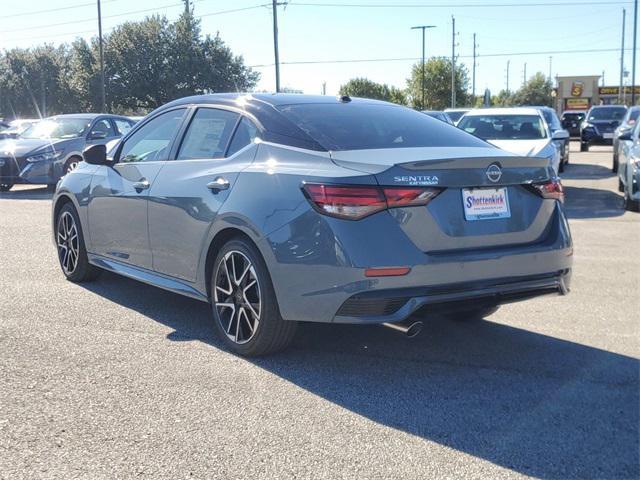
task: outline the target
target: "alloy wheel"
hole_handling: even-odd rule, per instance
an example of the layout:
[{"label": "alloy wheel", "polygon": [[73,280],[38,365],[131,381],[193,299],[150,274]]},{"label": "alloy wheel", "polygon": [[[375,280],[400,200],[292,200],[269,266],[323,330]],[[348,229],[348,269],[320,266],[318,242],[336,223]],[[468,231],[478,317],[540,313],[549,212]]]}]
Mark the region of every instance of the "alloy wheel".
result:
[{"label": "alloy wheel", "polygon": [[79,255],[79,240],[78,231],[74,217],[68,211],[63,212],[58,222],[57,233],[57,244],[59,257],[62,268],[65,274],[69,275],[73,273],[77,267]]},{"label": "alloy wheel", "polygon": [[225,254],[217,266],[215,277],[213,297],[218,320],[228,338],[239,345],[249,342],[255,334],[258,328],[262,306],[260,284],[254,266],[246,255],[236,250],[231,250]]},{"label": "alloy wheel", "polygon": [[74,170],[78,167],[79,162],[76,160],[70,160],[67,164],[65,173],[67,174]]}]

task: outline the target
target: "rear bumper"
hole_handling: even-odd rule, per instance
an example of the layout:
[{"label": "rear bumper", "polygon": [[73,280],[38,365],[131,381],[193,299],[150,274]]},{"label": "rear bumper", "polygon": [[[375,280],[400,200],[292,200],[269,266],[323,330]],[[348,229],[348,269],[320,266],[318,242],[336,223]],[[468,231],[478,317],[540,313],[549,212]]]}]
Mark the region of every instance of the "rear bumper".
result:
[{"label": "rear bumper", "polygon": [[[581,141],[586,143],[595,144],[604,144],[609,145],[613,144],[613,138],[604,139],[603,133],[595,131],[591,129],[581,131]],[[607,133],[613,134],[613,132],[609,132]]]},{"label": "rear bumper", "polygon": [[566,295],[569,291],[571,269],[550,274],[519,278],[497,279],[474,283],[447,285],[434,288],[418,288],[370,292],[353,296],[342,305],[334,319],[335,323],[361,323],[400,322],[419,310],[436,313],[458,310],[463,306],[483,307],[496,306],[526,300],[545,295]]},{"label": "rear bumper", "polygon": [[[479,246],[451,252],[423,252],[411,241],[387,211],[357,222],[334,221],[311,211],[290,224],[264,238],[260,245],[268,264],[282,317],[288,320],[349,323],[377,323],[401,321],[420,308],[438,304],[439,308],[462,301],[476,300],[496,304],[511,302],[546,294],[565,294],[569,286],[573,249],[568,224],[560,206],[556,205],[554,212],[541,236],[532,243],[494,247]],[[365,277],[365,269],[371,267],[393,267],[409,266],[412,270],[404,276]],[[380,297],[382,302],[368,301]]]}]

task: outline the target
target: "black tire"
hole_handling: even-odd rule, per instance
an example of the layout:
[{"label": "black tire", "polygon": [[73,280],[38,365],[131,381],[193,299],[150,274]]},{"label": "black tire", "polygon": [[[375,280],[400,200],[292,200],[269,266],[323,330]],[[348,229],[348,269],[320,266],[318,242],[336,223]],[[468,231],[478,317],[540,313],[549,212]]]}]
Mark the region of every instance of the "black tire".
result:
[{"label": "black tire", "polygon": [[625,210],[635,212],[640,212],[640,201],[634,200],[631,199],[629,195],[628,191],[624,190],[624,206]]},{"label": "black tire", "polygon": [[[64,275],[70,281],[77,283],[85,282],[93,280],[101,273],[101,269],[90,264],[88,260],[81,226],[78,215],[72,204],[66,203],[61,209],[57,216],[55,224],[55,237],[59,262]],[[75,241],[68,223],[64,224],[64,222],[70,222],[72,219],[76,234]],[[75,248],[77,253],[68,258],[69,253]],[[64,241],[62,238],[62,230],[65,230]],[[66,250],[61,244],[66,244]],[[72,261],[75,256],[75,263]]]},{"label": "black tire", "polygon": [[625,190],[624,185],[618,176],[618,191],[620,192],[624,192]]},{"label": "black tire", "polygon": [[499,308],[499,306],[492,306],[488,307],[483,307],[464,309],[456,310],[452,312],[446,313],[444,316],[449,319],[456,321],[476,321],[481,320],[495,313]]},{"label": "black tire", "polygon": [[14,184],[0,184],[0,192],[6,192],[10,191]]},{"label": "black tire", "polygon": [[565,166],[564,162],[561,161],[559,165],[559,173],[560,173],[564,172],[565,168]]},{"label": "black tire", "polygon": [[619,164],[618,158],[616,154],[614,154],[613,157],[612,171],[613,173],[617,173],[618,172]]},{"label": "black tire", "polygon": [[82,158],[75,156],[71,156],[65,163],[63,169],[63,175],[65,175],[77,168],[78,163],[82,161]]},{"label": "black tire", "polygon": [[580,149],[581,152],[588,152],[589,150],[589,144],[585,142],[581,142]]},{"label": "black tire", "polygon": [[[219,251],[213,265],[210,283],[210,298],[216,331],[229,350],[244,356],[258,356],[271,354],[284,349],[292,342],[297,326],[297,322],[282,319],[269,273],[261,254],[251,242],[241,237],[237,237],[227,242]],[[257,287],[246,286],[257,280]],[[238,270],[242,271],[238,282]]]}]

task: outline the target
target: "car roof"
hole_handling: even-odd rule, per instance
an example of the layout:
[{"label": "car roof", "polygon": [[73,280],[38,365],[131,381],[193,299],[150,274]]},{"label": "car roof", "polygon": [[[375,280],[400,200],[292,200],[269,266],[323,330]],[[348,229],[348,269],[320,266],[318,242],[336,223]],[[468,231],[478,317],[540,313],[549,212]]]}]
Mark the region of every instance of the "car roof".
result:
[{"label": "car roof", "polygon": [[536,107],[509,107],[507,108],[490,108],[478,109],[472,110],[465,114],[465,117],[473,116],[494,115],[540,115],[540,110]]},{"label": "car roof", "polygon": [[45,118],[45,120],[51,119],[64,118],[71,118],[90,119],[94,119],[101,116],[111,117],[118,118],[127,118],[120,115],[111,114],[95,113],[78,113],[76,114],[64,114],[56,115]]},{"label": "car roof", "polygon": [[240,107],[244,107],[259,104],[267,104],[273,106],[308,104],[319,104],[364,103],[395,105],[388,102],[363,98],[344,96],[307,95],[301,94],[273,93],[247,93],[238,92],[234,93],[221,93],[191,96],[178,99],[166,105],[167,106],[198,104],[219,104]]},{"label": "car roof", "polygon": [[626,109],[629,108],[625,105],[595,105],[590,108],[592,109],[605,109],[618,108],[622,108]]},{"label": "car roof", "polygon": [[468,112],[472,110],[471,108],[447,108],[443,111],[446,112]]},{"label": "car roof", "polygon": [[586,110],[564,110],[562,113],[562,115],[569,113],[581,114],[585,114],[586,112]]}]

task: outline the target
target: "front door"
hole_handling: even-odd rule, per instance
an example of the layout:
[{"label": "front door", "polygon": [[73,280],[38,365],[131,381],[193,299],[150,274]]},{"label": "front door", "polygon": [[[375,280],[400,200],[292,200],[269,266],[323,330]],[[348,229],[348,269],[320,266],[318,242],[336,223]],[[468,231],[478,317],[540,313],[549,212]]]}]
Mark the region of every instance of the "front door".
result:
[{"label": "front door", "polygon": [[163,113],[147,121],[127,138],[116,152],[115,164],[111,167],[101,166],[93,177],[88,212],[91,252],[143,268],[152,269],[152,260],[149,241],[148,220],[148,198],[149,190],[166,161],[185,114],[186,109],[178,109]]}]

